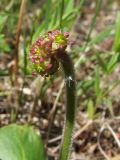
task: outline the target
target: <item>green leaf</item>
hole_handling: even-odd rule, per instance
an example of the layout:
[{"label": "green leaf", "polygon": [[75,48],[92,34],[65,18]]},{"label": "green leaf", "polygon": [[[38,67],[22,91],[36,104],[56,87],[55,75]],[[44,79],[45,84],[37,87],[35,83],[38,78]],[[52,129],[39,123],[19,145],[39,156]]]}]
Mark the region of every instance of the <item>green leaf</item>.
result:
[{"label": "green leaf", "polygon": [[108,74],[109,73],[111,73],[114,69],[118,63],[116,62],[118,62],[119,54],[120,53],[114,53],[110,59],[107,65]]},{"label": "green leaf", "polygon": [[114,113],[113,108],[112,101],[109,100],[111,99],[105,99],[105,105],[107,106],[112,117],[114,117]]},{"label": "green leaf", "polygon": [[102,91],[100,87],[100,81],[101,83],[100,78],[100,70],[98,65],[95,70],[95,79],[93,80],[95,80],[94,84],[96,99],[96,105],[100,103],[102,98]]},{"label": "green leaf", "polygon": [[46,31],[48,29],[50,21],[51,21],[51,17],[52,11],[51,13],[52,4],[52,0],[48,0],[46,1],[45,14],[45,21],[44,19],[45,22],[43,23],[47,24],[45,26]]},{"label": "green leaf", "polygon": [[97,35],[93,38],[91,40],[88,44],[89,47],[91,47],[91,46],[99,43],[105,40],[105,39],[110,37],[113,33],[114,25],[110,25],[112,26],[109,26],[104,30],[99,33],[97,34],[99,35]]},{"label": "green leaf", "polygon": [[113,50],[116,52],[120,52],[120,11],[117,16],[116,22],[116,26],[115,37],[114,41]]},{"label": "green leaf", "polygon": [[104,72],[107,73],[108,73],[107,69],[107,65],[103,59],[101,57],[99,53],[96,53],[97,61],[98,59],[99,64]]},{"label": "green leaf", "polygon": [[95,108],[92,100],[89,100],[88,103],[87,110],[88,116],[90,119],[94,119],[95,113]]},{"label": "green leaf", "polygon": [[3,160],[47,160],[43,147],[43,145],[41,139],[36,133],[33,129],[32,127],[28,126],[19,126],[15,124],[11,124],[13,125],[9,125],[0,129],[0,159]]},{"label": "green leaf", "polygon": [[5,40],[5,38],[3,34],[0,34],[0,53],[3,52],[9,52],[10,50],[9,46],[8,45]]},{"label": "green leaf", "polygon": [[[92,47],[96,44],[98,44],[103,41],[107,38],[108,38],[113,35],[114,25],[107,27],[106,29],[102,31],[88,42],[87,46],[90,47]],[[86,44],[81,47],[75,49],[77,50],[75,51],[80,52],[84,52],[86,48]]]},{"label": "green leaf", "polygon": [[100,95],[100,81],[99,68],[97,66],[95,73],[95,92],[97,97],[101,96]]},{"label": "green leaf", "polygon": [[[57,0],[51,1],[53,0],[47,0],[44,6],[44,9],[42,10],[43,16],[40,22],[40,25],[35,27],[35,32],[32,38],[32,43],[36,39],[42,34],[48,30],[52,30],[60,28],[60,22],[59,24],[60,19],[61,9],[62,5],[61,0]],[[74,21],[75,21],[77,14],[81,13],[80,12],[79,9],[82,7],[84,0],[81,1],[80,4],[75,7],[74,4],[74,0],[64,0],[64,7],[62,19],[62,26],[64,31],[69,30],[72,26]]]},{"label": "green leaf", "polygon": [[1,13],[0,18],[0,33],[4,27],[4,23],[6,22],[7,18],[7,16],[6,15],[2,15]]},{"label": "green leaf", "polygon": [[65,5],[64,10],[64,15],[65,17],[69,15],[70,13],[75,11],[74,5],[74,1],[73,0],[69,0],[68,2],[68,0],[64,0],[64,7]]}]

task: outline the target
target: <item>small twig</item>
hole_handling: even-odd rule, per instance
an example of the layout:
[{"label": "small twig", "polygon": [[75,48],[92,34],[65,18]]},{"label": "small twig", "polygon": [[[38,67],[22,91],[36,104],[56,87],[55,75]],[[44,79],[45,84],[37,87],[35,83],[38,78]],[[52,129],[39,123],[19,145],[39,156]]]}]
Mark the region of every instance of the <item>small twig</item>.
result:
[{"label": "small twig", "polygon": [[[10,67],[12,67],[12,71],[11,76],[12,77],[11,80],[12,84],[18,88],[18,82],[17,78],[18,80],[17,75],[18,71],[19,55],[18,51],[20,36],[21,32],[21,28],[23,19],[23,15],[25,10],[27,0],[22,0],[21,3],[19,15],[19,17],[16,30],[16,34],[15,45],[14,43],[15,47],[14,52],[14,57],[13,66]],[[11,122],[14,122],[16,119],[18,111],[19,105],[19,93],[17,89],[16,94],[14,98],[15,104],[14,103],[14,108],[11,112]]]},{"label": "small twig", "polygon": [[108,160],[110,160],[110,159],[104,151],[101,146],[100,141],[101,136],[103,131],[104,131],[105,127],[105,125],[103,125],[100,130],[100,132],[98,136],[97,141],[98,147],[102,155]]},{"label": "small twig", "polygon": [[119,148],[120,148],[120,142],[115,133],[111,127],[107,122],[106,125],[106,126],[109,131],[110,131],[116,142]]},{"label": "small twig", "polygon": [[16,31],[16,35],[15,50],[15,56],[14,54],[15,58],[14,56],[15,60],[15,75],[17,75],[18,69],[18,64],[19,58],[18,51],[19,39],[20,41],[21,28],[23,20],[24,10],[25,12],[26,4],[27,0],[22,0],[20,8],[19,17],[17,26]]},{"label": "small twig", "polygon": [[57,160],[56,157],[57,157],[56,153],[58,152],[60,146],[58,145],[57,147],[53,148],[48,148],[48,152],[47,152],[49,156],[51,156],[55,158],[55,160]]},{"label": "small twig", "polygon": [[88,124],[86,124],[79,130],[78,130],[74,136],[74,139],[78,139],[76,138],[87,129],[88,129],[88,127],[94,122],[91,120],[86,123]]},{"label": "small twig", "polygon": [[108,123],[105,123],[101,128],[100,132],[98,136],[98,140],[97,141],[99,150],[100,150],[104,157],[108,160],[110,160],[110,159],[106,154],[102,148],[100,144],[100,139],[101,135],[105,128],[106,129],[107,128],[111,133],[115,140],[119,148],[120,148],[120,142],[115,133],[111,127]]},{"label": "small twig", "polygon": [[49,140],[48,143],[50,143],[48,144],[53,143],[57,141],[61,140],[62,136],[62,135],[59,136]]},{"label": "small twig", "polygon": [[34,112],[38,104],[39,95],[40,95],[42,88],[42,87],[44,83],[44,79],[45,81],[44,77],[38,76],[31,85],[31,89],[32,93],[35,93],[33,95],[34,101],[31,107],[29,116],[28,117],[28,123],[31,123],[32,121],[32,117],[33,119]]}]

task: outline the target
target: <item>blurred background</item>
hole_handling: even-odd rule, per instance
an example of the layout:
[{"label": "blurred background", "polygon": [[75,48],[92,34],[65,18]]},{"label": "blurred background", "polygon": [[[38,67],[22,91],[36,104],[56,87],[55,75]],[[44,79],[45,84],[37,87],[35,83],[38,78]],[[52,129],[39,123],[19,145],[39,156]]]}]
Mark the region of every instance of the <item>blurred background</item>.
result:
[{"label": "blurred background", "polygon": [[54,75],[46,78],[39,76],[35,76],[31,73],[33,69],[29,61],[28,55],[31,44],[41,35],[45,32],[56,29],[61,29],[70,33],[71,44],[67,48],[68,52],[74,63],[76,75],[77,95],[77,111],[75,125],[75,132],[73,136],[74,141],[72,151],[72,160],[102,160],[106,159],[115,160],[120,160],[120,78],[120,0],[35,0],[0,0],[0,127],[14,122],[18,124],[31,124],[41,133],[44,142],[47,149],[47,153],[51,160],[55,160],[58,154],[64,121],[65,105],[65,84],[70,82],[68,79],[62,81],[61,69]]}]

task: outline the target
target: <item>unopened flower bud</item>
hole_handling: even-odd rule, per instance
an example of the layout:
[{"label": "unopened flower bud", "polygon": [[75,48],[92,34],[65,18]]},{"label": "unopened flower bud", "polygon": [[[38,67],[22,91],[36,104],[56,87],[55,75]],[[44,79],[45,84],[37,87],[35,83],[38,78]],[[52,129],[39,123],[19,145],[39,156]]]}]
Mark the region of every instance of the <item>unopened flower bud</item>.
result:
[{"label": "unopened flower bud", "polygon": [[37,73],[44,76],[44,75],[47,76],[51,74],[52,74],[58,70],[59,66],[57,55],[58,53],[59,52],[63,50],[63,52],[66,48],[69,41],[68,36],[69,38],[69,34],[68,32],[62,33],[62,32],[58,30],[53,30],[55,31],[50,31],[48,32],[44,35],[40,37],[36,41],[32,46],[30,50],[30,59]]}]

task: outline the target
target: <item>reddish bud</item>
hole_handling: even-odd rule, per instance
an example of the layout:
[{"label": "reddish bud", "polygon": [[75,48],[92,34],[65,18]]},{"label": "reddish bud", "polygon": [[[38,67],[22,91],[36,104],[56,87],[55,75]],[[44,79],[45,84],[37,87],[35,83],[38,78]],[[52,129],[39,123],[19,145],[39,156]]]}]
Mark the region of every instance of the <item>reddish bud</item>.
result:
[{"label": "reddish bud", "polygon": [[53,65],[52,64],[48,64],[47,69],[51,69]]},{"label": "reddish bud", "polygon": [[34,70],[32,73],[33,76],[37,76],[37,74]]},{"label": "reddish bud", "polygon": [[39,62],[43,63],[44,61],[45,60],[41,57],[39,60]]},{"label": "reddish bud", "polygon": [[69,32],[64,32],[64,35],[67,39],[69,36]]},{"label": "reddish bud", "polygon": [[35,62],[35,58],[31,57],[31,60],[34,64]]}]

